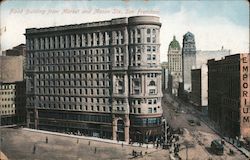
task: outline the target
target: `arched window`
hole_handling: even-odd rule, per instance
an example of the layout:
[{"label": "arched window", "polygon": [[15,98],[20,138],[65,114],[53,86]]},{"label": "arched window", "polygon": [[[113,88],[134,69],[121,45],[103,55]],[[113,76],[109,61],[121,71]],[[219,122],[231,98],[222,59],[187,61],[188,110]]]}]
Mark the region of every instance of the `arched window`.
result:
[{"label": "arched window", "polygon": [[150,81],[149,85],[151,86],[155,86],[155,81]]}]

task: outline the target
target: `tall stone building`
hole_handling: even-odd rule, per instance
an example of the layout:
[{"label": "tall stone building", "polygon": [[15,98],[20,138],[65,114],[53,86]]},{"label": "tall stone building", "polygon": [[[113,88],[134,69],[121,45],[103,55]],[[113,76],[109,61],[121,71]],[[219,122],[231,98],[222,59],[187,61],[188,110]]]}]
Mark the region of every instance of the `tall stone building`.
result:
[{"label": "tall stone building", "polygon": [[26,29],[27,59],[27,125],[32,128],[50,130],[64,132],[77,132],[86,135],[117,140],[132,141],[153,141],[160,137],[161,133],[161,124],[162,114],[161,101],[162,95],[161,86],[160,44],[159,39],[161,24],[158,17],[150,16],[138,16],[134,17],[113,19],[109,21],[103,21],[73,25],[61,26],[45,28],[34,28]]},{"label": "tall stone building", "polygon": [[174,36],[173,39],[169,45],[168,52],[168,59],[169,77],[169,81],[168,81],[170,93],[176,96],[178,95],[179,82],[183,81],[182,80],[182,59],[181,48],[179,43]]},{"label": "tall stone building", "polygon": [[244,54],[239,54],[227,56],[224,59],[216,61],[213,59],[208,61],[208,110],[210,119],[214,121],[220,128],[225,135],[230,137],[235,138],[236,136],[246,138],[250,138],[250,75],[250,53]]},{"label": "tall stone building", "polygon": [[196,53],[195,38],[193,34],[189,32],[188,32],[183,36],[183,40],[182,57],[182,64],[183,68],[182,72],[183,74],[183,78],[184,90],[188,92],[191,92],[191,69],[195,68],[196,64]]}]

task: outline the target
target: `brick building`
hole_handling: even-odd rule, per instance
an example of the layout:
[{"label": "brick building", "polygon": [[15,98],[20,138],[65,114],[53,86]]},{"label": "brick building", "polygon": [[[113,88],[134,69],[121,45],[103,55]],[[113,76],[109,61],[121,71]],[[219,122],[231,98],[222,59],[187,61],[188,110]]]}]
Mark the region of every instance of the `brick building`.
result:
[{"label": "brick building", "polygon": [[246,138],[250,138],[250,109],[249,111],[250,103],[250,88],[250,53],[244,54],[239,54],[227,56],[224,59],[216,61],[213,59],[208,61],[208,107],[209,115],[210,119],[214,121],[225,135],[235,138],[236,136]]}]

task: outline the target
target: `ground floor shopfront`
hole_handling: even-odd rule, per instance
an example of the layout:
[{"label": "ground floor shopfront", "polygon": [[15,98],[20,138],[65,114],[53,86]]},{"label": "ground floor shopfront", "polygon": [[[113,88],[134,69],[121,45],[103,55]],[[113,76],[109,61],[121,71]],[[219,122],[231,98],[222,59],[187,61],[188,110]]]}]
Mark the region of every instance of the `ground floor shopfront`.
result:
[{"label": "ground floor shopfront", "polygon": [[102,138],[107,139],[111,139],[119,141],[133,142],[148,143],[152,143],[161,138],[162,133],[161,122],[161,116],[155,117],[141,117],[131,116],[127,114],[93,113],[65,111],[60,111],[52,110],[54,111],[28,109],[27,112],[27,127],[37,129],[46,130],[65,133],[72,134],[90,136]]}]

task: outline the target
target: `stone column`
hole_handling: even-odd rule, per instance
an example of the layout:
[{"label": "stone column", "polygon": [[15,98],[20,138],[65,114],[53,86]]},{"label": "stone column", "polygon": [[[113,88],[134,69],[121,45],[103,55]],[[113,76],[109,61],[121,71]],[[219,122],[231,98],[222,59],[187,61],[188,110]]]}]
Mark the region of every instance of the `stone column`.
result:
[{"label": "stone column", "polygon": [[80,38],[78,34],[77,33],[75,38],[76,44],[75,42],[76,46],[74,47],[79,47],[80,45],[79,41],[80,42],[79,38]]},{"label": "stone column", "polygon": [[88,42],[87,46],[91,46],[91,41],[89,40],[92,40],[90,33],[87,33],[87,42]]},{"label": "stone column", "polygon": [[69,48],[69,39],[68,35],[65,35],[65,48]]},{"label": "stone column", "polygon": [[144,97],[146,92],[145,91],[145,86],[147,85],[145,81],[144,74],[141,74],[141,84],[140,82],[141,88],[141,95],[144,95]]},{"label": "stone column", "polygon": [[117,122],[116,118],[113,118],[112,127],[112,134],[113,140],[117,140]]},{"label": "stone column", "polygon": [[124,28],[123,32],[124,34],[123,35],[123,39],[125,44],[128,44],[129,39],[128,41],[129,37],[127,28]]},{"label": "stone column", "polygon": [[40,49],[44,49],[43,46],[44,42],[43,44],[43,38],[38,39],[40,40]]},{"label": "stone column", "polygon": [[59,48],[58,37],[59,36],[55,36],[55,43],[54,41],[55,45],[55,48]]},{"label": "stone column", "polygon": [[54,49],[54,42],[53,37],[50,37],[50,49]]},{"label": "stone column", "polygon": [[85,47],[86,41],[86,39],[85,34],[83,34],[81,35],[82,39],[82,43],[81,46]]},{"label": "stone column", "polygon": [[124,87],[125,91],[124,92],[127,97],[128,95],[128,87],[129,89],[128,82],[128,75],[126,73],[124,76]]},{"label": "stone column", "polygon": [[129,143],[130,139],[129,132],[130,123],[129,116],[128,114],[126,115],[125,116],[125,123],[124,121],[125,125],[124,131],[125,133],[125,142]]},{"label": "stone column", "polygon": [[93,33],[93,44],[92,42],[93,46],[96,46],[96,33]]}]

